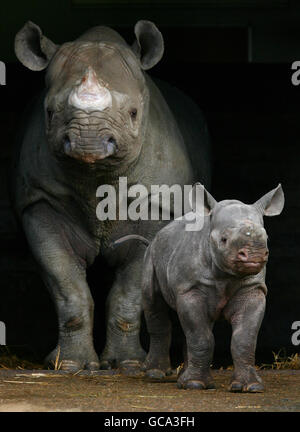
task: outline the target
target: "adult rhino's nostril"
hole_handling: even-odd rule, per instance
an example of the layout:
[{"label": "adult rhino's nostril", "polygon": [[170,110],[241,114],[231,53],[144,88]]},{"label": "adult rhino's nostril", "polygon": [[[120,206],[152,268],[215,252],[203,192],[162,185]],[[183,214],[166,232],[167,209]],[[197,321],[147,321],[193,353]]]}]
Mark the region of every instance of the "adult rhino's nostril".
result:
[{"label": "adult rhino's nostril", "polygon": [[246,249],[241,249],[239,251],[238,250],[237,259],[244,262],[248,260],[248,254]]},{"label": "adult rhino's nostril", "polygon": [[108,144],[110,144],[116,147],[117,147],[116,139],[112,136],[110,136],[107,140]]},{"label": "adult rhino's nostril", "polygon": [[66,154],[68,154],[72,151],[73,147],[73,146],[70,139],[68,135],[65,135],[64,139],[63,140],[64,150]]},{"label": "adult rhino's nostril", "polygon": [[117,152],[118,148],[116,140],[114,136],[112,135],[107,135],[103,137],[101,141],[102,143],[105,147],[108,154],[113,154]]}]

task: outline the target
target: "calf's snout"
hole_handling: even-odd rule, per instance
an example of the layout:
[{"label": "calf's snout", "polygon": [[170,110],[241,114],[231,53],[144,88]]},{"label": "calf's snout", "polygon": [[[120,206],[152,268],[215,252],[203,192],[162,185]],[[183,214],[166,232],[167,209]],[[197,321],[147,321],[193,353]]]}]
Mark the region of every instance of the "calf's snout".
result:
[{"label": "calf's snout", "polygon": [[[244,247],[240,249],[239,249],[237,253],[237,261],[246,262],[250,261],[253,259],[252,255],[254,255],[250,253],[250,248]],[[267,260],[269,253],[268,249],[266,247],[259,249],[255,254],[256,261],[258,260],[265,261]]]},{"label": "calf's snout", "polygon": [[239,250],[237,254],[237,258],[239,261],[243,261],[244,262],[248,261],[248,252],[246,248],[243,248]]}]

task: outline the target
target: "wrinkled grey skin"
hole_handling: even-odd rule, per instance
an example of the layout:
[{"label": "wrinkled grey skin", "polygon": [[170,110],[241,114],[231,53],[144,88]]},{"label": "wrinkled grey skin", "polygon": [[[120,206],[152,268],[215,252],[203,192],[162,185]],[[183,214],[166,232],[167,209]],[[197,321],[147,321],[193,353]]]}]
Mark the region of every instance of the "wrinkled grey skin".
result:
[{"label": "wrinkled grey skin", "polygon": [[[144,71],[154,66],[163,55],[163,37],[153,23],[140,20],[135,27],[136,42],[130,47],[115,31],[105,27],[92,28],[74,41],[58,46],[45,37],[38,26],[29,21],[16,36],[15,43],[16,55],[25,66],[36,71],[47,68],[46,87],[24,120],[25,127],[20,134],[14,186],[15,207],[21,220],[31,249],[41,269],[43,279],[51,294],[56,308],[59,326],[58,346],[47,356],[46,365],[53,365],[59,350],[62,369],[69,370],[107,368],[114,364],[143,360],[145,355],[139,340],[141,305],[141,276],[144,251],[142,245],[130,250],[127,244],[115,251],[107,248],[111,241],[125,234],[139,232],[150,239],[166,222],[99,221],[96,216],[96,207],[100,200],[95,196],[98,185],[109,184],[117,187],[119,176],[127,176],[129,186],[137,183],[145,185],[149,191],[151,184],[192,184],[196,177],[209,184],[208,137],[206,126],[201,113],[189,99],[178,91],[165,84],[159,84],[161,91]],[[86,280],[86,270],[100,253],[114,270],[114,281],[107,303],[107,332],[106,343],[100,362],[94,348],[92,335],[94,303]],[[93,109],[81,108],[73,102],[88,82],[89,86],[84,98],[94,104],[96,93],[92,90],[101,86],[101,95],[111,94],[110,105],[94,105]]]},{"label": "wrinkled grey skin", "polygon": [[214,346],[213,327],[215,321],[222,315],[229,321],[232,327],[231,349],[234,365],[234,371],[230,386],[230,391],[256,392],[263,391],[263,384],[255,369],[255,351],[258,332],[264,315],[267,289],[265,283],[265,265],[268,258],[267,235],[263,225],[263,215],[273,216],[281,213],[284,203],[284,196],[280,185],[251,206],[236,200],[226,200],[218,202],[204,189],[204,200],[205,208],[204,225],[201,231],[186,231],[187,217],[172,222],[161,230],[155,237],[146,251],[145,257],[143,289],[143,305],[147,326],[150,336],[150,349],[144,364],[147,375],[153,378],[161,378],[170,372],[169,350],[171,338],[171,326],[168,314],[169,307],[176,310],[186,338],[184,366],[178,378],[178,388],[202,389],[215,388],[210,372]]}]

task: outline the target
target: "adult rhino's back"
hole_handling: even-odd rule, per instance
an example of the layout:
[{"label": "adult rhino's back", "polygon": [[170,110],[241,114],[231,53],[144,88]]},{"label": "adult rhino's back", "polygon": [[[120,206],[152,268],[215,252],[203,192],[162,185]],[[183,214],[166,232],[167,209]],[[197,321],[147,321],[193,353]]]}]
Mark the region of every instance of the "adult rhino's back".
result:
[{"label": "adult rhino's back", "polygon": [[174,116],[184,140],[185,145],[187,150],[196,179],[200,181],[209,189],[211,180],[211,152],[210,139],[206,121],[202,112],[191,98],[177,88],[164,81],[155,78],[154,80],[153,80],[161,92]]}]

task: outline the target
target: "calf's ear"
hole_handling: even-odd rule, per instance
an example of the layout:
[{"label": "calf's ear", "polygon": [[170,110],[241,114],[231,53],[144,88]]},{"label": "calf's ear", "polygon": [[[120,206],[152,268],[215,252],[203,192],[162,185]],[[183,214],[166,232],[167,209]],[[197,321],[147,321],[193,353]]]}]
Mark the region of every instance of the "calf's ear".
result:
[{"label": "calf's ear", "polygon": [[53,42],[43,35],[39,26],[30,21],[29,20],[15,36],[15,52],[17,57],[24,66],[34,71],[40,71],[46,68],[58,48]]},{"label": "calf's ear", "polygon": [[163,56],[164,48],[164,43],[162,35],[154,23],[145,20],[141,20],[136,23],[134,30],[136,38],[131,48],[139,59],[142,70],[147,70],[151,68],[157,64]]},{"label": "calf's ear", "polygon": [[204,215],[209,215],[214,207],[217,203],[217,202],[201,183],[197,182],[193,186],[190,192],[189,199],[190,205],[193,211],[195,212],[199,212],[199,211],[204,213]]},{"label": "calf's ear", "polygon": [[257,201],[255,202],[254,206],[265,216],[274,216],[278,215],[282,212],[284,205],[284,194],[280,183],[276,188],[270,191]]}]

